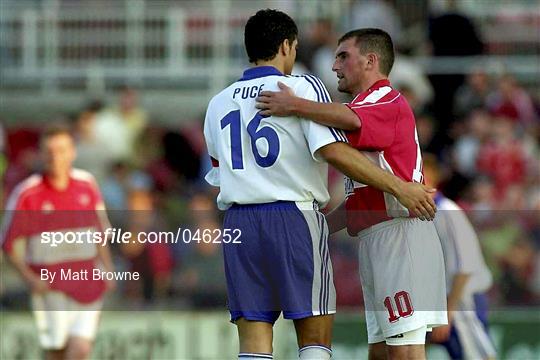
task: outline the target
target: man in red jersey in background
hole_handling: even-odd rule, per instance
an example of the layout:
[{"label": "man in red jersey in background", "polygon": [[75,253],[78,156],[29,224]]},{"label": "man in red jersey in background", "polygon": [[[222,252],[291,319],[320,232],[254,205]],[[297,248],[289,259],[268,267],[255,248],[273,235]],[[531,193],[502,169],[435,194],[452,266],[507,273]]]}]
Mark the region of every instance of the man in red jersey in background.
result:
[{"label": "man in red jersey in background", "polygon": [[[430,329],[447,323],[444,271],[444,262],[440,243],[433,223],[414,218],[404,206],[393,196],[367,185],[346,179],[347,200],[327,217],[330,230],[335,231],[347,227],[349,234],[359,238],[360,273],[364,295],[370,359],[425,359],[425,335]],[[318,123],[351,131],[347,135],[350,145],[361,151],[382,168],[406,181],[423,182],[422,161],[413,113],[404,97],[390,85],[388,77],[394,61],[393,41],[386,32],[378,29],[361,29],[346,33],[339,41],[333,68],[338,78],[338,90],[355,96],[349,104],[331,103],[318,103],[295,97],[291,90],[281,83],[281,92],[262,92],[257,101],[263,115],[282,116],[296,116],[310,119]]]},{"label": "man in red jersey in background", "polygon": [[[108,271],[112,271],[112,262],[108,247],[91,241],[93,232],[103,232],[109,226],[100,192],[92,175],[85,171],[71,168],[76,155],[73,139],[68,129],[61,126],[55,126],[46,130],[41,141],[41,148],[45,162],[44,174],[35,174],[18,184],[8,199],[0,240],[7,257],[31,289],[32,305],[38,329],[40,343],[48,359],[85,359],[89,357],[98,324],[103,295],[106,289],[115,286],[110,282],[106,283],[102,280],[92,280],[93,269],[102,266]],[[52,232],[63,234],[90,234],[77,240],[59,241],[53,245],[44,234]]]}]

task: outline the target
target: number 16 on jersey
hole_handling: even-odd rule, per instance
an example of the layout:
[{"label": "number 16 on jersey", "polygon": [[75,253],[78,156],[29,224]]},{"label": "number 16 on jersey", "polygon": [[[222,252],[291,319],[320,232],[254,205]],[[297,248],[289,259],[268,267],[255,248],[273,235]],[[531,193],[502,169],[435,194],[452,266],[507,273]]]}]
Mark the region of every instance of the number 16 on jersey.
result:
[{"label": "number 16 on jersey", "polygon": [[[276,161],[280,152],[280,143],[278,135],[274,129],[268,126],[264,126],[259,129],[260,121],[265,117],[258,112],[249,122],[247,128],[247,135],[250,137],[251,149],[257,165],[264,168],[272,166]],[[239,110],[235,110],[230,112],[220,120],[222,131],[230,125],[231,159],[233,170],[244,169],[244,165],[242,143],[242,124]],[[260,138],[266,140],[268,147],[267,155],[262,155],[257,147],[257,142]]]}]

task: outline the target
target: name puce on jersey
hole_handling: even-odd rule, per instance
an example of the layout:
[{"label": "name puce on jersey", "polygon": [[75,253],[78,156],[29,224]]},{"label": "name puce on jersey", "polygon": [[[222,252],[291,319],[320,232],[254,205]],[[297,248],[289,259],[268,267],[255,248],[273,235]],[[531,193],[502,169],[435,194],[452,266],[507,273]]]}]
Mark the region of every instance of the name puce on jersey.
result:
[{"label": "name puce on jersey", "polygon": [[263,88],[265,84],[264,83],[259,85],[253,86],[242,87],[237,88],[233,91],[233,95],[232,97],[234,100],[239,93],[241,97],[243,99],[251,98],[255,98],[258,97]]}]

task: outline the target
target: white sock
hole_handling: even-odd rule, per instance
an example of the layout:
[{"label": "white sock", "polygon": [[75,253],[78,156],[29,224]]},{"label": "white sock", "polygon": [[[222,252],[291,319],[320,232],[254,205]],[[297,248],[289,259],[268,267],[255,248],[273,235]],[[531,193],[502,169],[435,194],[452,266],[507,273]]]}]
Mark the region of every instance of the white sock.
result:
[{"label": "white sock", "polygon": [[299,359],[308,360],[327,360],[331,359],[332,353],[331,349],[321,345],[309,345],[304,347],[299,350]]},{"label": "white sock", "polygon": [[239,353],[238,358],[240,360],[252,360],[269,359],[273,359],[273,355],[272,354],[258,353]]}]

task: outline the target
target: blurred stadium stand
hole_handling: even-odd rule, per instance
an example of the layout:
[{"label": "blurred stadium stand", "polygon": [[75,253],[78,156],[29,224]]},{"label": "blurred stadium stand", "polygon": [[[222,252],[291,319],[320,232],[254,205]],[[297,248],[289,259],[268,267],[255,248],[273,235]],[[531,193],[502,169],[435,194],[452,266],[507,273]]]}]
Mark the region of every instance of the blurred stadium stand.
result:
[{"label": "blurred stadium stand", "polygon": [[[246,64],[243,46],[243,26],[247,18],[257,9],[273,5],[271,1],[246,1],[240,3],[228,0],[206,1],[63,1],[59,0],[25,1],[5,0],[0,3],[1,46],[0,50],[1,102],[3,113],[22,116],[38,107],[52,110],[50,106],[78,106],[83,95],[102,96],[115,87],[127,84],[149,89],[145,96],[149,110],[158,112],[164,122],[167,115],[181,108],[190,115],[197,116],[203,111],[208,97],[237,77]],[[538,74],[539,28],[540,11],[535,1],[510,2],[506,1],[458,1],[458,6],[463,9],[479,28],[486,45],[487,54],[473,57],[429,56],[421,51],[412,58],[428,74],[443,74],[468,73],[480,66],[492,75],[508,69],[529,83],[534,82],[534,74]],[[283,1],[274,3],[287,9],[295,17],[301,29],[305,29],[322,17],[331,19],[340,31],[347,30],[347,16],[353,1]],[[396,1],[396,7],[405,18],[417,23],[403,28],[402,42],[414,46],[425,37],[426,14],[441,9],[437,1],[430,5],[423,1]],[[26,104],[23,112],[20,108],[22,103]],[[40,111],[44,116],[51,113]]]}]

